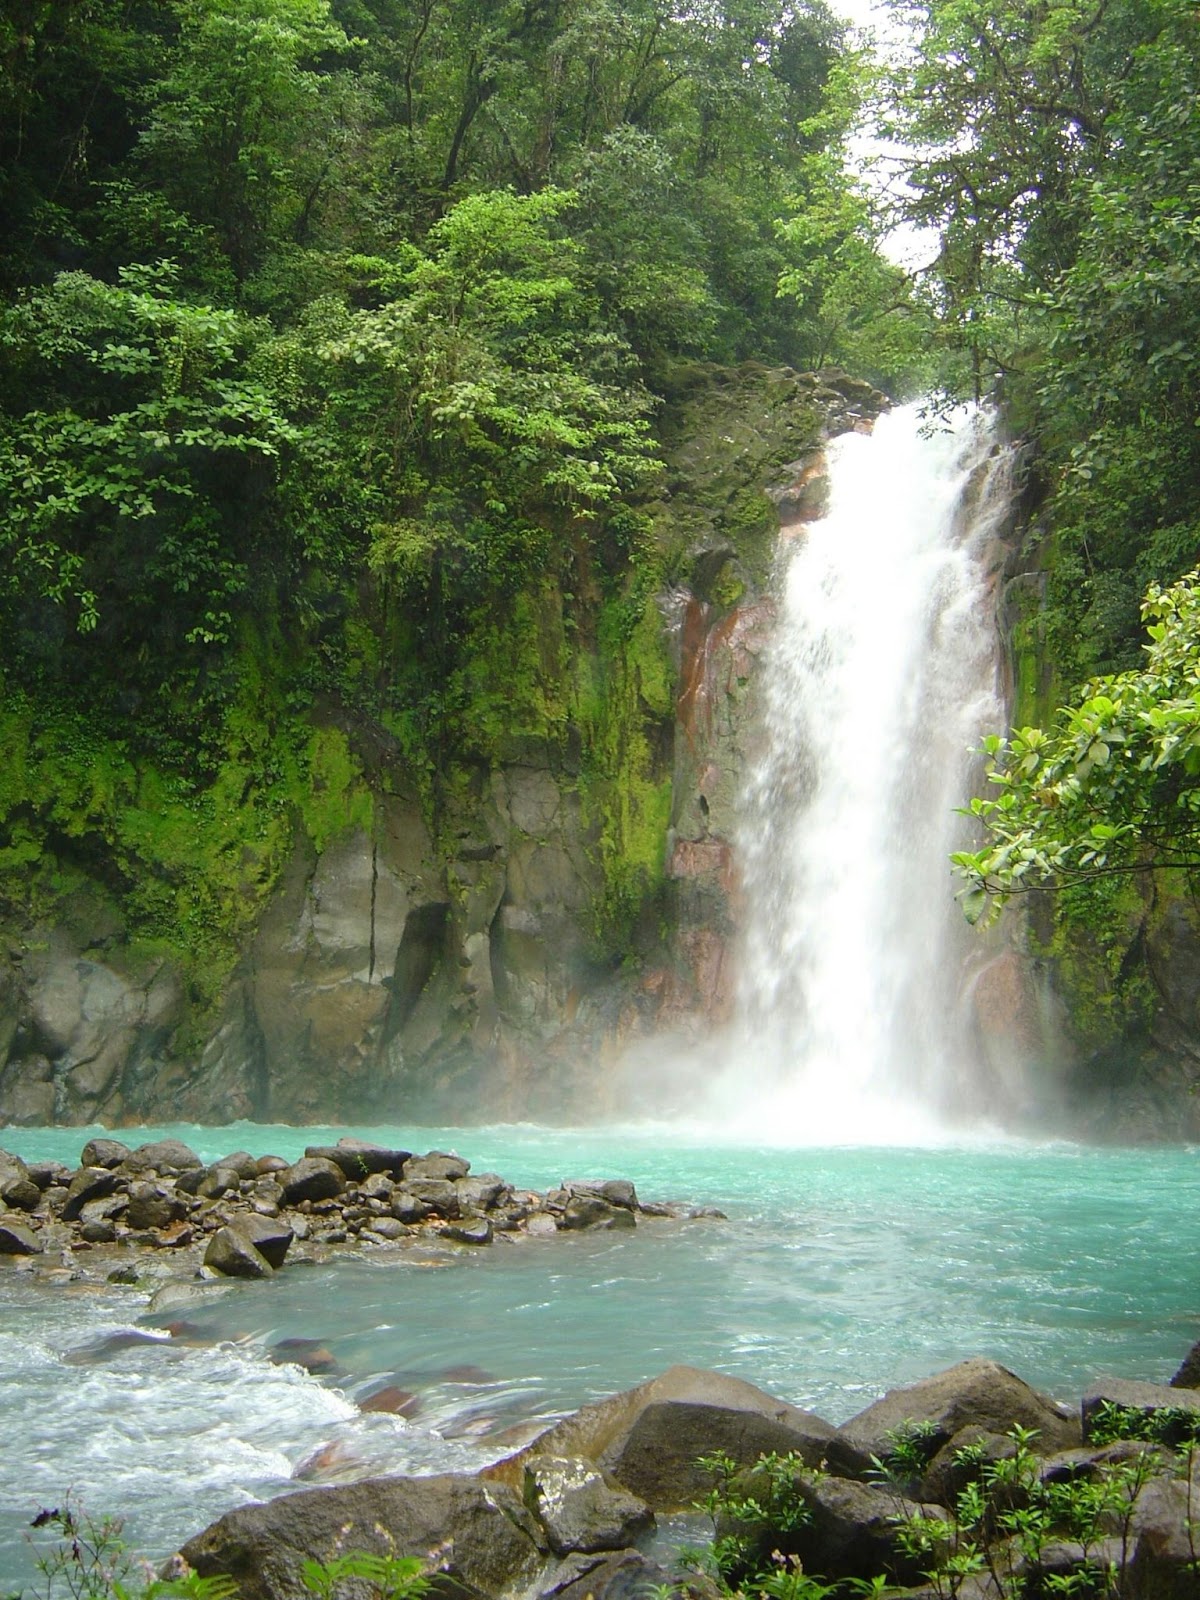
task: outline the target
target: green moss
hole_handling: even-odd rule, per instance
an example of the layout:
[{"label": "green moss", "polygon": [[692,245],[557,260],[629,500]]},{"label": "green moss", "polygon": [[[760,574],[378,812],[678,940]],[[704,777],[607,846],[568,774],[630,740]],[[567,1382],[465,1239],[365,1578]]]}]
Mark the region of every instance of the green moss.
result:
[{"label": "green moss", "polygon": [[303,760],[294,780],[293,794],[301,820],[319,855],[339,836],[354,831],[370,832],[373,824],[373,800],[369,789],[363,780],[361,765],[351,751],[345,734],[337,727],[320,727],[313,730],[306,744]]},{"label": "green moss", "polygon": [[1062,892],[1055,900],[1053,930],[1040,952],[1054,962],[1058,989],[1066,1005],[1072,1029],[1081,1048],[1089,1052],[1107,1048],[1126,1036],[1143,1031],[1150,1023],[1157,997],[1141,952],[1148,909],[1141,883],[1127,877],[1100,878]]},{"label": "green moss", "polygon": [[628,602],[610,601],[599,618],[597,654],[579,659],[577,681],[578,718],[585,742],[580,791],[602,887],[592,909],[591,930],[597,954],[604,960],[624,960],[635,953],[648,921],[656,918],[666,877],[665,849],[672,804],[672,777],[668,756],[669,739],[663,737],[674,716],[675,673],[666,650],[663,623],[652,597],[635,610]]}]

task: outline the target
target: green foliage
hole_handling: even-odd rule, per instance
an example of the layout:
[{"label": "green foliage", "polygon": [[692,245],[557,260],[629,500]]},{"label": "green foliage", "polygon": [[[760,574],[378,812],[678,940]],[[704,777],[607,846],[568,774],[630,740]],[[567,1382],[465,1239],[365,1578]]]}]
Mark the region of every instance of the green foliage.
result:
[{"label": "green foliage", "polygon": [[905,1493],[911,1492],[925,1471],[938,1447],[939,1434],[937,1425],[928,1421],[908,1420],[887,1434],[887,1449],[882,1457],[873,1459],[874,1472],[878,1479],[899,1489]]},{"label": "green foliage", "polygon": [[[653,934],[664,885],[673,686],[652,596],[700,520],[716,521],[761,571],[773,516],[759,484],[715,485],[704,506],[665,494],[663,398],[680,361],[847,359],[896,376],[905,365],[901,286],[875,255],[877,231],[836,158],[861,105],[864,68],[824,0],[676,8],[660,0],[138,0],[29,0],[0,19],[0,587],[7,767],[0,779],[5,908],[14,918],[51,913],[81,881],[103,886],[135,959],[179,961],[199,1009],[212,1004],[300,825],[315,849],[372,821],[369,793],[343,728],[373,728],[395,757],[382,781],[419,792],[435,835],[483,768],[530,747],[576,764],[600,890],[591,930],[604,959],[625,959]],[[792,384],[765,418],[782,464],[814,430]]]},{"label": "green foliage", "polygon": [[419,1600],[428,1593],[431,1581],[426,1564],[421,1558],[351,1553],[323,1563],[308,1559],[302,1564],[301,1577],[306,1589],[320,1600],[338,1600],[349,1594],[369,1600]]},{"label": "green foliage", "polygon": [[1150,639],[1142,668],[1091,680],[1075,704],[1062,708],[1055,729],[1016,729],[1008,741],[992,735],[985,743],[992,794],[977,798],[970,808],[988,837],[982,849],[957,853],[953,863],[967,882],[963,906],[971,920],[993,911],[1013,894],[1037,887],[1086,883],[1100,877],[1171,865],[1192,872],[1200,845],[1200,575],[1193,571],[1170,587],[1151,586],[1142,608]]},{"label": "green foliage", "polygon": [[1088,1424],[1088,1437],[1095,1444],[1102,1445],[1121,1440],[1145,1441],[1190,1451],[1200,1442],[1200,1414],[1191,1408],[1180,1406],[1157,1407],[1149,1411],[1104,1400],[1090,1418]]}]

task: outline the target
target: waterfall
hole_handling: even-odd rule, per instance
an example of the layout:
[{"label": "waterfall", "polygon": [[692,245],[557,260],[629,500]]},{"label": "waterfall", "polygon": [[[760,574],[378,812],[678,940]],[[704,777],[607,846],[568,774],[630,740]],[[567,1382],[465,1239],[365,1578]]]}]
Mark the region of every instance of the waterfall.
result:
[{"label": "waterfall", "polygon": [[717,1086],[721,1117],[781,1142],[899,1142],[929,1138],[954,1117],[974,1113],[970,1038],[959,1002],[972,939],[957,907],[948,855],[965,833],[958,808],[969,798],[979,738],[1003,723],[987,553],[1010,496],[1004,454],[996,449],[987,414],[968,408],[926,430],[915,405],[882,416],[871,435],[847,434],[828,450],[829,504],[824,519],[783,530],[777,624],[764,667],[763,745],[745,786],[740,844],[745,908],[738,1015]]}]

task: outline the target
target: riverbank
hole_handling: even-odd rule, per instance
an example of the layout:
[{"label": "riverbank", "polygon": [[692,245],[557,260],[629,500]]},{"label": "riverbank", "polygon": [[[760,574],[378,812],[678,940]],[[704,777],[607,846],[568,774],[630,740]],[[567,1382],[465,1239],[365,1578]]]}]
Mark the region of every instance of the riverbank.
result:
[{"label": "riverbank", "polygon": [[[719,1209],[671,1202],[642,1202],[629,1179],[573,1179],[543,1193],[517,1187],[496,1173],[471,1174],[471,1162],[449,1151],[429,1150],[425,1155],[344,1135],[333,1144],[308,1145],[298,1161],[239,1149],[207,1163],[179,1138],[163,1138],[132,1147],[112,1137],[92,1138],[84,1145],[75,1168],[55,1159],[29,1161],[0,1147],[0,1257],[35,1275],[135,1285],[145,1279],[148,1256],[161,1263],[150,1277],[179,1279],[268,1278],[290,1261],[325,1262],[341,1247],[387,1251],[418,1243],[474,1248],[556,1234],[636,1228],[639,1218],[724,1220]],[[162,1290],[151,1307],[160,1310],[170,1297]]]},{"label": "riverbank", "polygon": [[[181,1138],[209,1163],[238,1146],[298,1161],[307,1147],[351,1134],[392,1148],[459,1150],[476,1171],[499,1171],[518,1187],[548,1193],[568,1174],[629,1177],[641,1198],[680,1197],[728,1211],[728,1222],[641,1220],[636,1228],[515,1238],[480,1250],[427,1237],[388,1247],[334,1245],[323,1262],[291,1262],[268,1280],[188,1282],[189,1304],[148,1316],[157,1274],[175,1270],[170,1252],[142,1251],[143,1286],[91,1282],[98,1251],[77,1258],[86,1279],[0,1270],[0,1379],[10,1442],[0,1464],[0,1571],[25,1576],[23,1538],[30,1516],[73,1484],[91,1510],[125,1515],[130,1543],[161,1556],[228,1509],[311,1484],[379,1474],[468,1472],[587,1402],[640,1383],[678,1362],[732,1374],[840,1424],[878,1395],[878,1382],[910,1383],[976,1352],[993,1357],[1048,1393],[1075,1396],[1099,1373],[1166,1382],[1200,1326],[1200,1298],[1181,1264],[1200,1250],[1195,1152],[1097,1149],[996,1142],[927,1149],[773,1149],[751,1144],[717,1145],[686,1129],[368,1126],[346,1129],[174,1125],[139,1132],[139,1139]],[[0,1136],[26,1159],[75,1162],[91,1129],[16,1130]],[[417,1410],[405,1416],[362,1410],[374,1391],[388,1386],[416,1396]],[[298,1363],[323,1350],[322,1371]]]}]

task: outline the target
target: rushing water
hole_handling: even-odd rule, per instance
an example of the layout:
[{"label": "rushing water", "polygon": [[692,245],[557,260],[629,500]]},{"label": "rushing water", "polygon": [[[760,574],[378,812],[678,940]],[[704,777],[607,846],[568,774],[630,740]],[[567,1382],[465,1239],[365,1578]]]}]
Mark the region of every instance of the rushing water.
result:
[{"label": "rushing water", "polygon": [[[725,1084],[731,1108],[749,1128],[772,1127],[782,1142],[908,1143],[952,1113],[979,1115],[960,998],[970,939],[955,905],[948,855],[963,836],[960,808],[970,797],[974,758],[982,733],[1002,725],[988,553],[1008,501],[1008,463],[983,412],[962,409],[946,423],[925,426],[917,405],[881,416],[872,435],[847,434],[830,445],[828,514],[795,530],[784,551],[778,624],[764,667],[764,750],[747,784],[739,849],[745,885],[746,922],[739,1032]],[[754,1094],[746,1097],[743,1062],[754,1062]]]},{"label": "rushing water", "polygon": [[[476,1165],[542,1188],[568,1176],[632,1175],[645,1198],[678,1197],[722,1206],[729,1221],[645,1222],[636,1232],[527,1241],[447,1256],[426,1252],[350,1257],[324,1267],[293,1266],[268,1283],[221,1286],[209,1302],[169,1313],[189,1324],[176,1337],[107,1350],[97,1341],[118,1330],[162,1328],[163,1317],[144,1322],[146,1295],[70,1285],[38,1289],[10,1270],[0,1272],[0,1407],[6,1426],[0,1461],[0,1578],[28,1572],[21,1529],[34,1510],[74,1486],[93,1509],[128,1512],[133,1539],[160,1553],[230,1506],[297,1486],[294,1471],[320,1450],[327,1476],[383,1469],[426,1471],[472,1466],[522,1437],[522,1428],[683,1361],[730,1371],[840,1421],[890,1385],[932,1372],[972,1353],[992,1355],[1059,1395],[1072,1396],[1096,1372],[1166,1379],[1200,1330],[1200,1289],[1180,1266],[1200,1250],[1197,1152],[1092,1150],[1012,1144],[940,1149],[784,1149],[684,1142],[665,1130],[592,1132],[515,1128],[474,1130],[356,1130],[417,1148],[458,1146]],[[172,1128],[208,1159],[238,1146],[295,1156],[323,1130]],[[75,1158],[87,1130],[7,1131],[4,1141],[24,1155]],[[320,1378],[272,1360],[272,1347],[288,1337],[321,1341],[337,1366]],[[386,1380],[416,1394],[421,1410],[411,1420],[359,1412],[353,1401]]]}]

